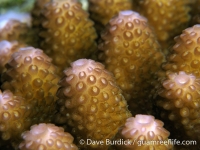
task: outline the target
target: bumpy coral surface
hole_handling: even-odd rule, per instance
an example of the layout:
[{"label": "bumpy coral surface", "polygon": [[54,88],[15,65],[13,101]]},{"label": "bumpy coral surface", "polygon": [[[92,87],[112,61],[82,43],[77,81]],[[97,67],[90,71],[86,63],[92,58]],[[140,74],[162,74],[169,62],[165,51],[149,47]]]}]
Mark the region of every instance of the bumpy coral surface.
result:
[{"label": "bumpy coral surface", "polygon": [[170,118],[168,119],[172,121],[173,121],[175,125],[173,126],[179,126],[183,128],[184,128],[184,133],[182,130],[181,132],[186,134],[191,138],[199,141],[200,139],[199,135],[200,131],[200,121],[199,119],[200,113],[199,109],[200,105],[200,78],[195,77],[193,74],[186,74],[186,73],[182,71],[178,73],[169,73],[167,74],[167,78],[162,82],[162,86],[159,90],[158,93],[160,97],[163,97],[158,100],[158,106],[162,107],[162,108],[167,111],[162,111],[161,116]]},{"label": "bumpy coral surface", "polygon": [[126,10],[131,10],[132,8],[132,1],[130,0],[89,0],[89,10],[91,19],[95,21],[95,25],[96,27],[98,32],[100,32],[113,16],[117,15],[119,11]]},{"label": "bumpy coral surface", "polygon": [[20,150],[37,150],[35,149],[42,150],[78,150],[77,146],[73,144],[73,142],[74,138],[68,133],[66,131],[65,133],[63,128],[55,126],[54,124],[46,124],[42,123],[40,124],[31,126],[31,127],[30,131],[27,131],[22,134],[23,140],[24,140],[19,146]]},{"label": "bumpy coral surface", "polygon": [[[41,11],[44,7],[45,4],[51,1],[49,0],[35,0],[35,2],[33,8],[31,12],[32,18],[32,26],[35,27],[39,27],[41,23],[41,18],[42,20],[41,15]],[[88,2],[84,0],[79,0],[82,4],[83,5],[83,9],[85,10],[89,9],[87,7],[88,3],[87,5]]]},{"label": "bumpy coral surface", "polygon": [[[73,128],[72,131],[75,136],[76,136],[77,140],[84,139],[85,141],[90,138],[94,140],[99,140],[105,141],[107,139],[112,139],[118,130],[118,128],[124,124],[126,119],[131,115],[127,108],[127,105],[125,100],[121,93],[121,90],[117,86],[114,78],[111,73],[105,70],[104,66],[100,63],[96,62],[92,60],[83,59],[79,59],[71,64],[72,67],[64,71],[66,76],[60,82],[61,88],[59,89],[57,94],[59,98],[60,110],[60,115],[57,119],[58,123],[60,121],[65,122]],[[89,145],[81,145],[82,148],[90,149],[94,148],[101,149],[107,149],[109,145],[106,145],[104,141],[104,145],[93,144]]]},{"label": "bumpy coral surface", "polygon": [[195,26],[185,29],[181,35],[176,37],[175,39],[176,43],[173,47],[172,52],[169,56],[167,63],[163,64],[163,68],[166,70],[168,70],[176,72],[180,71],[184,71],[188,73],[192,73],[196,75],[196,76],[200,76],[200,72],[199,68],[200,62],[200,25],[195,25]]},{"label": "bumpy coral surface", "polygon": [[[4,90],[8,90],[12,91],[14,95],[20,96],[24,98],[24,103],[28,106],[30,110],[26,112],[29,117],[24,120],[23,125],[27,127],[23,129],[26,130],[34,123],[34,124],[42,122],[51,122],[54,114],[56,110],[55,111],[56,92],[58,88],[57,84],[60,78],[56,74],[56,67],[51,63],[51,59],[39,49],[35,49],[31,47],[27,47],[20,50],[20,51],[16,52],[12,55],[11,59],[6,66],[7,71],[3,73],[2,78],[3,83],[1,88]],[[19,112],[22,113],[24,112]]]},{"label": "bumpy coral surface", "polygon": [[35,36],[33,32],[31,30],[30,26],[26,23],[24,23],[18,20],[14,19],[6,19],[5,17],[5,20],[1,20],[0,25],[0,40],[5,40],[12,41],[16,40],[20,42],[21,43],[27,44],[33,46],[38,45],[35,42],[34,36]]},{"label": "bumpy coral surface", "polygon": [[[125,140],[123,141],[128,140],[131,142],[128,144],[120,145],[118,149],[125,150],[123,149],[130,150],[151,150],[149,149],[156,150],[172,150],[172,146],[173,147],[169,141],[168,143],[168,138],[170,133],[163,127],[164,123],[161,121],[154,118],[153,116],[149,115],[143,115],[139,114],[134,117],[131,117],[127,119],[125,124],[119,132],[119,137],[124,139]],[[166,144],[162,144],[165,142],[166,142]]]},{"label": "bumpy coral surface", "polygon": [[173,37],[181,33],[182,30],[186,28],[188,24],[190,19],[189,12],[189,8],[188,3],[191,1],[189,0],[144,0],[139,2],[141,3],[139,4],[141,8],[139,12],[143,15],[148,18],[149,23],[154,29],[159,41],[165,46],[168,45],[170,40],[174,41],[173,40]]},{"label": "bumpy coral surface", "polygon": [[[106,68],[113,73],[117,81],[117,83],[123,91],[123,95],[125,96],[126,100],[133,100],[135,113],[144,113],[141,108],[148,110],[147,108],[143,106],[144,103],[148,103],[150,107],[152,105],[147,99],[149,92],[152,87],[150,84],[156,77],[154,73],[156,71],[160,68],[160,64],[162,63],[164,59],[163,55],[160,50],[160,46],[157,41],[152,31],[148,25],[146,18],[142,17],[137,13],[133,11],[121,11],[118,15],[111,19],[105,30],[101,35],[102,41],[97,47],[102,51],[99,57],[102,62],[105,63]],[[142,104],[142,107],[138,106]],[[146,98],[146,102],[144,102]]]},{"label": "bumpy coral surface", "polygon": [[93,22],[89,18],[87,12],[83,10],[80,3],[75,0],[66,0],[58,1],[54,0],[46,4],[42,12],[43,17],[42,24],[43,28],[40,34],[43,39],[41,43],[41,46],[49,56],[53,58],[53,63],[59,67],[60,75],[66,67],[68,67],[71,62],[76,60],[76,59],[88,57],[96,48],[95,40],[97,36],[95,30],[93,26]]},{"label": "bumpy coral surface", "polygon": [[5,40],[1,40],[3,41],[0,41],[0,74],[4,72],[6,70],[5,65],[9,60],[12,54],[20,49],[20,47],[24,47],[26,45],[20,44],[16,41],[10,42]]},{"label": "bumpy coral surface", "polygon": [[22,97],[13,95],[13,93],[8,90],[3,91],[5,92],[1,92],[0,90],[0,142],[4,143],[1,140],[17,139],[19,138],[21,133],[23,130],[25,125],[23,123],[28,114],[26,112],[29,108],[29,106],[24,104],[26,103]]}]

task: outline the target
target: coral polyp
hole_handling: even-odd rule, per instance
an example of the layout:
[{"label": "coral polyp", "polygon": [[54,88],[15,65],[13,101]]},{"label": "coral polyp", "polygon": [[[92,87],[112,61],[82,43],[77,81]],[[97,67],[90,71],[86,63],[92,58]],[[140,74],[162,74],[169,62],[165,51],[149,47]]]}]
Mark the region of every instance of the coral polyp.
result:
[{"label": "coral polyp", "polygon": [[35,35],[32,31],[29,25],[28,24],[15,19],[5,19],[0,22],[0,40],[16,41],[16,40],[22,44],[26,44],[28,45],[35,46],[38,44],[35,41]]},{"label": "coral polyp", "polygon": [[115,80],[111,73],[107,71],[101,63],[91,60],[83,59],[79,59],[71,64],[71,67],[64,71],[66,76],[59,82],[61,87],[57,93],[59,100],[60,111],[57,120],[58,122],[63,121],[59,123],[66,123],[72,127],[72,133],[75,137],[77,142],[81,139],[87,141],[88,138],[92,138],[94,140],[104,141],[104,145],[93,144],[89,145],[85,144],[79,146],[86,149],[91,149],[95,148],[100,149],[108,149],[108,145],[105,144],[106,139],[112,139],[118,131],[118,128],[124,124],[126,119],[131,116],[130,112],[128,111],[126,102],[122,94],[120,88],[116,84]]},{"label": "coral polyp", "polygon": [[[200,66],[200,35],[199,12],[199,0],[30,0],[25,3],[32,3],[32,10],[26,13],[13,13],[14,7],[23,0],[2,2],[0,1],[0,136],[0,149],[7,150],[15,149],[36,150],[78,149],[83,150],[116,150],[120,149],[149,150],[170,150],[174,149],[187,150],[195,150],[200,149]],[[7,2],[13,6],[8,12],[4,12]],[[169,143],[170,139],[176,139],[174,146]],[[140,143],[126,143],[128,141],[139,141]],[[156,141],[156,145],[151,145],[151,140]],[[23,12],[25,6],[18,5]],[[162,142],[168,142],[162,146]],[[122,142],[120,146],[118,142]],[[124,145],[123,140],[127,145]]]},{"label": "coral polyp", "polygon": [[[118,134],[118,138],[123,138],[124,140],[128,140],[128,139],[133,143],[125,145],[120,145],[118,149],[123,150],[123,149],[130,150],[145,150],[149,149],[160,150],[172,150],[174,146],[167,142],[170,134],[163,126],[164,124],[163,122],[154,118],[153,116],[149,115],[143,115],[139,114],[141,115],[136,115],[135,117],[131,117],[127,119],[125,124],[120,130]],[[161,144],[165,142],[168,144]]]},{"label": "coral polyp", "polygon": [[98,33],[100,33],[103,28],[104,30],[105,25],[108,23],[111,18],[118,14],[119,11],[127,10],[131,10],[133,8],[131,0],[97,0],[89,0],[89,6],[90,18],[95,22],[95,26],[97,30]]},{"label": "coral polyp", "polygon": [[20,43],[16,41],[10,42],[6,40],[2,40],[1,42],[0,40],[0,74],[4,72],[5,70],[6,72],[6,68],[5,66],[8,62],[12,54],[20,49],[21,48],[26,46],[24,44],[20,44]]},{"label": "coral polyp", "polygon": [[198,128],[199,124],[199,119],[200,113],[199,109],[200,105],[200,96],[199,92],[200,88],[200,78],[197,77],[193,74],[188,74],[182,71],[178,73],[168,73],[166,78],[162,81],[162,86],[158,91],[159,96],[157,104],[164,109],[161,112],[161,116],[165,118],[162,119],[168,119],[174,122],[174,127],[179,127],[184,129],[184,132],[181,133],[186,135],[183,136],[186,137],[200,141],[199,133],[200,129]]},{"label": "coral polyp", "polygon": [[176,72],[180,71],[184,71],[188,73],[192,73],[196,75],[196,76],[200,76],[200,72],[199,68],[200,62],[200,45],[199,47],[200,41],[200,25],[198,24],[184,30],[183,30],[182,34],[176,37],[175,38],[175,42],[176,42],[172,49],[170,54],[169,54],[167,62],[162,65],[163,69],[172,71]]},{"label": "coral polyp", "polygon": [[[27,48],[22,48],[18,51],[13,54],[9,62],[7,63],[6,68],[7,70],[3,73],[2,78],[3,83],[1,88],[4,90],[10,90],[14,95],[24,97],[23,104],[18,107],[23,107],[24,104],[28,108],[25,114],[22,110],[18,113],[23,114],[26,116],[21,123],[22,129],[17,131],[19,137],[21,133],[19,131],[23,131],[27,130],[34,122],[36,124],[42,122],[52,122],[52,120],[56,111],[55,107],[55,103],[57,99],[56,92],[58,88],[57,84],[60,78],[58,76],[56,71],[56,67],[51,63],[51,59],[39,49],[36,49],[32,47],[25,47]],[[20,141],[20,138],[16,139]]]},{"label": "coral polyp", "polygon": [[[25,105],[25,103],[24,98],[23,98],[19,96],[15,96],[11,91],[7,90],[3,91],[5,92],[0,91],[0,141],[3,140],[9,140],[11,139],[18,140],[19,137],[20,139],[20,135],[23,130],[25,125],[23,122],[27,116],[27,115],[26,111],[29,109],[29,105]],[[0,145],[1,147],[1,143]]]},{"label": "coral polyp", "polygon": [[[129,10],[127,11],[120,11],[117,16],[113,17],[109,22],[104,30],[101,35],[101,41],[98,46],[98,48],[100,51],[99,57],[100,61],[105,64],[106,69],[113,73],[116,79],[117,83],[121,88],[126,99],[133,108],[132,109],[134,114],[141,113],[143,111],[140,106],[140,104],[149,103],[148,108],[143,107],[149,114],[151,111],[151,105],[148,101],[147,98],[152,87],[151,84],[156,77],[154,73],[160,69],[160,65],[164,60],[164,55],[162,54],[160,46],[153,32],[148,24],[147,19],[136,12]],[[147,101],[144,102],[145,98]]]},{"label": "coral polyp", "polygon": [[59,74],[62,75],[62,71],[69,66],[71,62],[75,61],[76,59],[85,58],[90,56],[92,52],[96,50],[96,44],[95,39],[98,37],[93,26],[93,22],[89,18],[89,14],[82,9],[81,5],[78,1],[74,0],[65,0],[59,1],[53,0],[46,4],[41,11],[42,16],[41,23],[43,27],[40,32],[40,36],[42,37],[41,44],[42,49],[53,59],[53,63],[58,66]]},{"label": "coral polyp", "polygon": [[160,43],[161,43],[164,48],[168,47],[171,43],[169,42],[173,42],[173,37],[176,36],[181,33],[181,31],[185,29],[188,25],[190,20],[190,16],[189,14],[190,8],[189,6],[190,0],[181,0],[183,1],[175,0],[141,0],[143,1],[139,1],[139,6],[141,7],[139,12],[143,15],[148,18],[149,24],[153,27],[156,34]]},{"label": "coral polyp", "polygon": [[31,126],[31,127],[30,131],[25,131],[27,132],[22,133],[23,141],[19,146],[19,149],[22,150],[34,150],[39,149],[57,150],[78,150],[78,147],[74,144],[73,143],[73,137],[68,133],[66,131],[65,133],[63,128],[55,126],[54,124],[48,124],[42,123],[40,124]]}]

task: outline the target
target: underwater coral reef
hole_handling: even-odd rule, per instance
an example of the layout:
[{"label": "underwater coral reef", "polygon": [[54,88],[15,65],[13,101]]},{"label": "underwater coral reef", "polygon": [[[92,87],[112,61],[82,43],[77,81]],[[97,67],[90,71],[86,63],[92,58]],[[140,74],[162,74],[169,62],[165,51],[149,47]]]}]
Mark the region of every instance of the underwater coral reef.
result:
[{"label": "underwater coral reef", "polygon": [[[36,0],[28,2],[22,0],[14,1],[0,1],[0,149],[7,150],[140,150],[200,150],[200,144],[200,23],[199,19],[200,13],[200,0],[63,0]],[[22,6],[21,12],[13,9]]]}]

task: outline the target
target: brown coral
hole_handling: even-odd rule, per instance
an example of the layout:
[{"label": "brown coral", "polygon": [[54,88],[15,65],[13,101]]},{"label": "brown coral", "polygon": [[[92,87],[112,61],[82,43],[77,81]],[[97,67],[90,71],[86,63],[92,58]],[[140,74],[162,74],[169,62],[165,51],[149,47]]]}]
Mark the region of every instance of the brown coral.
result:
[{"label": "brown coral", "polygon": [[27,131],[22,134],[22,136],[24,140],[19,146],[20,150],[37,150],[35,149],[42,150],[78,150],[78,149],[73,143],[73,137],[68,133],[66,131],[65,133],[63,128],[55,126],[54,124],[46,124],[42,123],[40,124],[31,126],[31,127],[30,131]]},{"label": "brown coral", "polygon": [[98,32],[99,33],[105,26],[113,16],[117,15],[119,11],[126,10],[131,10],[133,6],[132,5],[132,1],[130,0],[89,0],[89,6],[90,18],[95,21],[95,25]]},{"label": "brown coral", "polygon": [[2,41],[0,41],[0,74],[4,72],[6,70],[5,66],[6,62],[7,64],[9,60],[10,59],[12,54],[20,49],[21,48],[26,46],[22,44],[18,44],[20,43],[16,41],[11,42],[4,40]]},{"label": "brown coral", "polygon": [[[189,140],[196,142],[198,142],[196,144],[180,145],[176,145],[177,149],[190,149],[194,150],[199,149],[198,146],[199,138],[200,140],[199,134],[200,130],[199,125],[199,118],[200,114],[199,109],[199,102],[200,94],[199,96],[200,83],[200,79],[194,76],[196,75],[192,74],[188,74],[183,71],[182,71],[178,73],[174,73],[169,71],[170,72],[166,72],[166,77],[161,81],[162,85],[159,89],[158,92],[159,96],[157,98],[157,104],[161,109],[160,110],[160,114],[162,119],[166,124],[166,128],[171,131],[171,138],[174,139],[178,139],[182,141]],[[179,132],[179,134],[176,133]]]},{"label": "brown coral", "polygon": [[6,20],[1,20],[0,27],[0,41],[3,40],[13,41],[17,41],[23,44],[26,44],[30,46],[37,46],[36,39],[34,32],[32,32],[31,27],[26,23],[20,22],[19,20],[11,19],[4,19]]},{"label": "brown coral", "polygon": [[179,129],[184,128],[184,132],[182,131],[180,132],[187,134],[187,136],[193,139],[200,140],[199,133],[200,133],[199,124],[200,120],[199,119],[200,113],[199,109],[200,105],[200,78],[197,78],[195,75],[191,74],[187,74],[183,71],[182,71],[178,73],[167,73],[167,78],[164,79],[162,83],[162,87],[158,90],[158,94],[163,98],[158,98],[158,106],[162,107],[162,108],[167,111],[162,111],[161,116],[166,117],[170,120],[174,122],[175,127],[179,126],[181,128]]},{"label": "brown coral", "polygon": [[75,0],[65,0],[59,1],[53,0],[45,5],[42,11],[43,18],[42,23],[43,28],[40,34],[43,39],[41,42],[41,46],[48,55],[53,58],[53,63],[58,66],[60,75],[63,71],[63,70],[70,65],[71,62],[76,60],[80,58],[84,58],[89,57],[90,54],[96,49],[96,45],[95,40],[97,36],[95,30],[93,26],[93,22],[88,18],[89,14],[83,10],[80,3]]},{"label": "brown coral", "polygon": [[[149,93],[152,87],[151,83],[153,82],[156,77],[155,72],[160,69],[160,64],[164,61],[164,57],[160,49],[160,45],[158,43],[154,34],[149,26],[148,26],[146,18],[140,16],[137,12],[131,11],[121,11],[118,15],[111,19],[105,30],[101,36],[102,41],[98,45],[99,50],[101,50],[100,59],[105,65],[107,69],[113,73],[117,81],[117,83],[123,91],[123,95],[125,96],[126,100],[131,100],[134,104],[133,108],[135,114],[140,113],[151,111],[151,104],[148,99]],[[149,103],[150,108],[144,107],[144,103]],[[144,110],[140,109],[144,108]]]},{"label": "brown coral", "polygon": [[[107,139],[112,139],[117,132],[119,127],[124,124],[126,119],[131,115],[127,108],[127,105],[125,100],[121,93],[121,90],[117,86],[114,78],[111,73],[105,70],[103,65],[100,63],[85,59],[81,59],[76,61],[71,64],[72,67],[64,71],[66,75],[60,82],[61,87],[58,91],[57,94],[59,98],[60,108],[60,118],[57,118],[58,123],[60,121],[65,122],[73,128],[72,131],[78,140],[82,139],[86,141],[90,138],[94,140],[104,141]],[[107,149],[109,145],[105,145],[105,141],[103,145],[94,144],[88,145],[81,145],[82,148],[91,149],[95,148],[102,149]]]},{"label": "brown coral", "polygon": [[[158,100],[157,104],[161,109],[161,114],[162,120],[166,122],[167,128],[171,131],[173,137],[177,139],[183,139],[181,140],[191,139],[199,141],[199,117],[200,116],[198,108],[199,102],[199,74],[200,76],[199,69],[199,62],[200,54],[199,41],[200,33],[199,35],[200,28],[199,24],[195,26],[185,29],[182,34],[175,38],[175,44],[170,52],[168,57],[167,62],[162,65],[163,70],[159,72],[160,74],[159,82],[161,83],[161,87],[157,86],[156,87],[158,90],[159,95],[156,99]],[[180,130],[182,134],[176,134],[174,133]],[[198,148],[194,146],[194,150]],[[193,147],[189,147],[190,149]]]},{"label": "brown coral", "polygon": [[118,149],[125,150],[145,150],[149,149],[156,150],[171,150],[174,148],[168,140],[168,138],[170,134],[163,126],[164,124],[163,122],[154,118],[153,116],[149,115],[143,115],[139,114],[134,117],[131,117],[127,119],[125,124],[119,132],[119,137],[122,138],[127,141],[129,140],[130,142],[125,144],[120,145]]},{"label": "brown coral", "polygon": [[29,111],[29,105],[25,105],[25,102],[23,98],[22,97],[13,95],[13,93],[8,90],[6,90],[3,92],[0,91],[0,137],[0,141],[3,140],[10,140],[8,139],[15,140],[19,140],[21,132],[22,133],[25,127],[26,128],[27,128],[25,123],[24,122],[25,119],[28,115],[27,111]]},{"label": "brown coral", "polygon": [[[58,86],[57,84],[59,80],[59,78],[56,73],[56,67],[51,63],[51,59],[40,50],[39,49],[35,49],[31,47],[21,49],[20,51],[14,53],[6,66],[7,71],[3,73],[2,78],[3,83],[1,88],[4,90],[8,90],[12,91],[14,95],[20,96],[24,98],[25,105],[29,106],[30,110],[25,113],[29,116],[24,120],[23,125],[25,126],[24,130],[27,130],[32,124],[36,124],[42,122],[51,122],[56,111],[55,109],[56,93]],[[22,113],[24,112],[19,112]]]},{"label": "brown coral", "polygon": [[139,6],[141,7],[139,12],[143,15],[148,18],[149,23],[154,29],[160,43],[161,43],[163,47],[167,47],[169,43],[174,41],[173,40],[174,36],[180,34],[182,30],[186,28],[189,23],[190,19],[189,10],[190,10],[189,6],[190,0],[163,0],[144,0],[140,1]]},{"label": "brown coral", "polygon": [[199,67],[200,63],[200,25],[195,25],[195,26],[185,29],[179,37],[178,35],[175,39],[175,43],[166,63],[161,66],[167,71],[168,70],[169,70],[173,72],[185,71],[187,73],[192,73],[197,76],[199,77],[200,75],[200,71]]}]

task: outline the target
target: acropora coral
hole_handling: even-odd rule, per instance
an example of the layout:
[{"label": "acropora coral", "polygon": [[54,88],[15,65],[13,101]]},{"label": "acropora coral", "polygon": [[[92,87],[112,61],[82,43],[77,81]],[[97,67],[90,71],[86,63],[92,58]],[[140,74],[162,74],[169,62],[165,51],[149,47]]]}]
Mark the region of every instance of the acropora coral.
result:
[{"label": "acropora coral", "polygon": [[[158,86],[157,84],[156,86],[158,96],[156,96],[157,105],[161,108],[159,112],[160,112],[163,121],[164,121],[171,126],[167,126],[168,130],[173,131],[172,134],[173,137],[184,140],[187,139],[191,139],[199,141],[198,133],[199,131],[199,113],[198,109],[199,105],[199,89],[200,91],[199,83],[200,71],[199,73],[200,54],[199,41],[200,29],[200,25],[195,25],[192,27],[186,28],[180,35],[174,38],[175,42],[174,46],[170,49],[165,63],[162,64],[162,68],[159,72]],[[173,133],[180,130],[182,134],[178,135]],[[160,83],[161,87],[159,85]]]},{"label": "acropora coral", "polygon": [[139,12],[147,18],[149,23],[152,27],[154,30],[161,45],[165,48],[169,46],[169,43],[173,42],[173,37],[179,35],[183,29],[184,29],[188,26],[190,18],[189,11],[190,11],[190,7],[189,6],[190,0],[142,0],[138,2],[140,7]]},{"label": "acropora coral", "polygon": [[[56,96],[56,92],[58,88],[57,84],[60,78],[57,74],[56,67],[51,63],[51,59],[39,49],[36,49],[32,47],[25,47],[27,48],[22,48],[18,51],[14,53],[9,61],[6,66],[6,70],[3,74],[1,79],[3,83],[1,87],[3,91],[4,90],[9,90],[16,96],[20,96],[24,98],[22,108],[24,104],[27,108],[26,112],[21,111],[14,113],[18,116],[22,114],[24,118],[16,125],[19,129],[15,131],[11,131],[17,134],[18,140],[20,140],[21,131],[28,130],[30,126],[34,123],[35,124],[42,122],[52,122],[54,115],[56,111],[55,105],[55,101],[57,100]],[[11,139],[17,137],[10,137]],[[16,119],[13,120],[13,124]],[[16,142],[15,140],[12,142]]]},{"label": "acropora coral", "polygon": [[200,25],[198,24],[184,30],[183,30],[182,34],[176,37],[175,38],[175,44],[171,50],[167,60],[167,62],[162,65],[163,69],[167,71],[168,70],[175,72],[184,71],[187,73],[192,73],[197,76],[199,77],[200,75],[200,67],[199,69],[200,61],[200,45],[199,47],[200,41]]},{"label": "acropora coral", "polygon": [[[58,122],[61,121],[66,124],[72,127],[72,133],[78,142],[81,139],[87,141],[88,138],[92,138],[93,140],[97,140],[106,141],[106,139],[112,139],[118,131],[118,128],[124,124],[126,119],[132,115],[127,108],[128,107],[120,89],[117,85],[114,77],[111,73],[107,71],[101,63],[86,59],[79,59],[71,64],[71,67],[65,70],[64,72],[66,76],[59,82],[60,87],[57,93],[59,100],[60,111],[59,114]],[[95,148],[104,150],[108,149],[108,145],[104,144],[102,145],[97,145],[93,144],[89,145],[84,144],[79,146],[87,150]]]},{"label": "acropora coral", "polygon": [[31,127],[30,131],[24,131],[26,132],[22,133],[23,141],[19,146],[19,149],[22,150],[37,150],[35,149],[42,150],[78,150],[78,148],[73,142],[74,139],[70,133],[64,132],[64,129],[60,127],[58,127],[53,124],[48,124],[42,123],[40,124],[31,126]]},{"label": "acropora coral", "polygon": [[[43,0],[35,0],[35,4],[32,10],[25,14],[11,13],[0,15],[0,64],[1,68],[0,109],[0,149],[7,150],[16,149],[52,149],[57,150],[72,146],[70,149],[101,149],[105,150],[128,149],[162,149],[195,150],[200,149],[199,108],[200,78],[199,74],[200,54],[200,25],[192,25],[198,23],[199,9],[198,5],[199,0],[97,0]],[[186,140],[197,141],[192,145],[163,145],[154,145],[144,144],[140,146],[136,144],[128,146],[106,145],[104,140],[142,140],[148,143],[152,139],[164,142],[171,138],[181,142]],[[88,11],[82,8],[80,1],[91,6]],[[96,141],[89,144],[79,143],[80,138],[86,142],[90,139]],[[94,28],[99,24],[103,26],[101,33]],[[104,19],[103,23],[99,23],[99,19]],[[100,14],[110,14],[105,16]],[[98,144],[103,141],[103,145]]]},{"label": "acropora coral", "polygon": [[[146,18],[145,18],[136,12],[128,10],[130,11],[120,11],[119,14],[111,19],[104,30],[101,35],[101,41],[99,42],[98,49],[101,51],[99,55],[99,59],[105,64],[106,69],[113,73],[115,77],[118,84],[122,90],[126,100],[131,102],[129,104],[134,107],[130,108],[135,114],[145,112],[141,109],[143,104],[144,103],[148,103],[147,96],[148,98],[149,93],[152,88],[151,84],[156,77],[154,73],[160,69],[160,64],[165,60],[159,44],[153,32],[149,26]],[[151,108],[142,107],[148,112],[152,110],[151,102],[147,107]]]},{"label": "acropora coral", "polygon": [[185,130],[180,132],[187,134],[183,137],[189,137],[193,139],[200,141],[199,133],[200,133],[199,125],[200,127],[200,119],[199,121],[200,111],[199,109],[200,105],[200,78],[197,77],[193,74],[187,74],[183,71],[178,72],[180,73],[167,73],[167,78],[162,81],[162,86],[158,91],[158,95],[163,98],[158,98],[158,103],[157,101],[158,106],[162,107],[162,108],[167,111],[161,111],[161,116],[165,118],[164,119],[168,118],[169,120],[173,121],[174,125],[175,126],[179,126]]},{"label": "acropora coral", "polygon": [[98,33],[101,32],[101,31],[113,16],[117,15],[119,11],[127,10],[131,10],[133,8],[132,4],[133,6],[132,0],[88,0],[89,2],[89,9],[90,17],[95,23],[95,27]]},{"label": "acropora coral", "polygon": [[13,95],[12,91],[6,90],[4,92],[0,91],[0,146],[3,145],[3,141],[6,141],[10,139],[14,140],[18,140],[18,139],[23,131],[24,125],[25,127],[24,121],[28,114],[26,111],[29,109],[29,105],[26,105],[26,104],[23,97]]},{"label": "acropora coral", "polygon": [[5,66],[8,62],[12,54],[17,51],[21,48],[25,46],[26,45],[20,44],[20,43],[16,41],[10,42],[6,40],[2,40],[1,42],[0,40],[0,74],[6,71],[6,67]]},{"label": "acropora coral", "polygon": [[75,61],[76,59],[88,57],[90,56],[92,52],[96,50],[96,41],[97,35],[93,26],[93,22],[89,19],[89,15],[86,11],[82,9],[81,4],[76,0],[65,0],[59,1],[53,0],[46,4],[41,11],[43,18],[41,23],[43,28],[41,29],[40,34],[43,40],[41,40],[41,48],[53,59],[53,63],[58,66],[59,71],[61,75],[62,71],[69,66],[71,62]]},{"label": "acropora coral", "polygon": [[[9,17],[11,16],[6,14],[5,13],[5,17],[3,14],[0,18],[0,41],[3,40],[13,41],[16,40],[21,43],[24,44],[26,44],[30,46],[37,46],[36,39],[34,32],[32,32],[30,25],[30,16],[25,14],[20,15],[20,14],[15,15],[15,17]],[[20,17],[24,18],[26,19],[20,19]],[[11,15],[12,16],[12,12]]]},{"label": "acropora coral", "polygon": [[[34,6],[33,7],[31,11],[32,21],[32,25],[33,29],[35,29],[36,33],[37,31],[39,35],[39,31],[42,25],[41,26],[42,22],[42,16],[41,14],[44,7],[46,3],[50,2],[50,0],[35,0]],[[85,7],[87,7],[86,0],[84,3],[84,0],[78,0],[85,4],[82,4],[85,6],[82,6],[86,9]]]},{"label": "acropora coral", "polygon": [[[130,142],[131,143],[127,144],[118,145],[116,146],[118,150],[151,150],[149,149],[156,150],[170,150],[174,149],[172,143],[168,142],[168,140],[170,133],[163,127],[164,123],[161,121],[154,118],[153,116],[149,115],[136,115],[135,117],[131,117],[127,119],[125,124],[124,125],[119,131],[117,137],[119,139],[124,139],[124,141],[129,140]],[[166,142],[166,144],[162,143]],[[152,143],[155,142],[157,143]]]}]

